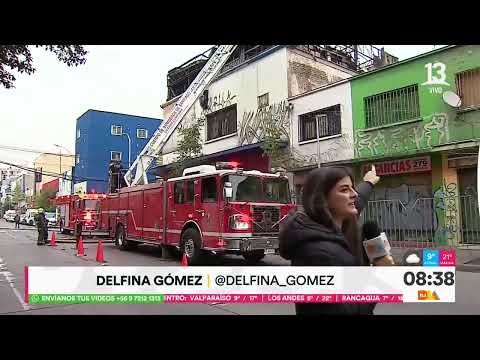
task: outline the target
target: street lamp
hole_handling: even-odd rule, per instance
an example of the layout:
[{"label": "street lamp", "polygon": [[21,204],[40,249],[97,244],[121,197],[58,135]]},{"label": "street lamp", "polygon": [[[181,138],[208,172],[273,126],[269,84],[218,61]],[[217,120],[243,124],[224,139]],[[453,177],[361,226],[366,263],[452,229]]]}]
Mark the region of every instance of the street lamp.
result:
[{"label": "street lamp", "polygon": [[121,136],[122,135],[123,135],[127,136],[129,145],[129,164],[128,168],[130,168],[131,164],[131,139],[128,133],[122,132]]}]

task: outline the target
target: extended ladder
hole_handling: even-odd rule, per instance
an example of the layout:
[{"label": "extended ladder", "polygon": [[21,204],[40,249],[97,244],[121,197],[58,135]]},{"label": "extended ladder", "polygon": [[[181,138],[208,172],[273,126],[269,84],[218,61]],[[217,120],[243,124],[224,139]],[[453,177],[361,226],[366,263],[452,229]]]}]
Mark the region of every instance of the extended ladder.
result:
[{"label": "extended ladder", "polygon": [[125,175],[126,183],[130,186],[148,183],[147,176],[147,171],[153,160],[161,155],[160,153],[169,138],[181,122],[191,107],[210,83],[215,76],[221,69],[237,46],[235,45],[220,45],[215,52],[210,58],[194,80],[176,103],[174,108],[167,120],[165,120],[149,141],[137,158],[130,167]]}]

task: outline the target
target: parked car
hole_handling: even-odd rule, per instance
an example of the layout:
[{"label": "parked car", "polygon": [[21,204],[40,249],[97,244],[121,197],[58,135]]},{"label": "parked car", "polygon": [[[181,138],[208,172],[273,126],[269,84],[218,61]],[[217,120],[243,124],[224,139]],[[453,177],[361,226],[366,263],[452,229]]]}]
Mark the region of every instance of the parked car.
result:
[{"label": "parked car", "polygon": [[5,214],[4,215],[4,219],[8,222],[14,222],[14,219],[16,215],[16,211],[14,210],[7,210]]},{"label": "parked car", "polygon": [[26,224],[33,226],[35,225],[35,221],[34,217],[38,212],[38,210],[36,209],[27,209],[26,214],[25,220]]},{"label": "parked car", "polygon": [[21,214],[20,217],[20,224],[27,224],[26,219],[26,214]]},{"label": "parked car", "polygon": [[50,227],[54,227],[58,224],[57,223],[56,213],[52,212],[47,212],[46,211],[45,216],[48,222],[48,226]]}]

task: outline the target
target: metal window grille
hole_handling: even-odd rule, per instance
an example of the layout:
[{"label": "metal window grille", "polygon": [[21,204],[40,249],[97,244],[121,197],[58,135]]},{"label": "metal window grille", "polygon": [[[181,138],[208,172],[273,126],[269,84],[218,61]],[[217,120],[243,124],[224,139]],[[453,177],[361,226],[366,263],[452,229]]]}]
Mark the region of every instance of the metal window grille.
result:
[{"label": "metal window grille", "polygon": [[404,121],[416,119],[420,117],[418,93],[418,85],[416,84],[364,98],[364,105],[367,128],[393,124]]},{"label": "metal window grille", "polygon": [[[361,216],[362,221],[372,220],[377,222],[380,228],[386,233],[392,247],[407,248],[416,248],[450,246],[480,245],[480,218],[476,192],[472,195],[448,196],[442,199],[426,198],[417,198],[413,203],[405,204],[398,200],[381,200],[369,201]],[[437,243],[436,237],[447,237]]]},{"label": "metal window grille", "polygon": [[317,116],[326,115],[326,117],[320,117],[319,122],[319,136],[320,138],[328,136],[336,135],[341,133],[341,114],[340,105],[336,105],[331,107],[300,115],[299,118],[300,134],[299,138],[301,142],[311,140],[317,138]]},{"label": "metal window grille", "polygon": [[461,108],[466,108],[476,106],[480,106],[480,67],[478,68],[472,69],[458,73],[456,75],[456,84],[459,95],[462,101]]},{"label": "metal window grille", "polygon": [[207,115],[207,140],[211,140],[232,134],[237,133],[237,113],[236,104],[211,114]]}]

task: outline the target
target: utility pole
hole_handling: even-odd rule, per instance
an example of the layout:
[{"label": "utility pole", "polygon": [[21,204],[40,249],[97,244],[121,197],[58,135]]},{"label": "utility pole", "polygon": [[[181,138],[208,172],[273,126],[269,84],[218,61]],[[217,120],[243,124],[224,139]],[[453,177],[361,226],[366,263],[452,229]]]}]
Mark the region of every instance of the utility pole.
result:
[{"label": "utility pole", "polygon": [[317,147],[317,165],[319,169],[321,167],[320,150],[320,131],[319,133],[320,122],[321,118],[325,123],[327,120],[327,115],[323,114],[316,116],[316,127]]}]

